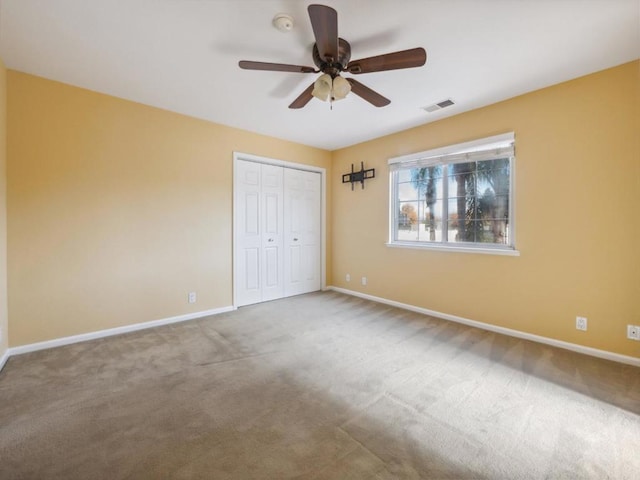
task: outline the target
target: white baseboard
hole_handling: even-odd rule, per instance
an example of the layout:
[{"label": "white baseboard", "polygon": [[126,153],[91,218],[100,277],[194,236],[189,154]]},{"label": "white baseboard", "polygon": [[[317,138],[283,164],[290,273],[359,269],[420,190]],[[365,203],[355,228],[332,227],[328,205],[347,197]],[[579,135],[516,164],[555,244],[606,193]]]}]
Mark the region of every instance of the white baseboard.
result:
[{"label": "white baseboard", "polygon": [[9,350],[6,350],[0,359],[0,370],[1,372],[8,359],[10,355]]},{"label": "white baseboard", "polygon": [[494,325],[436,311],[399,302],[338,287],[328,286],[326,290],[331,290],[353,296],[408,310],[470,326],[489,331],[553,346],[592,356],[635,366],[640,367],[640,358],[628,356],[571,343]]},{"label": "white baseboard", "polygon": [[215,309],[191,313],[172,317],[128,325],[102,330],[40,342],[9,348],[0,361],[0,371],[6,360],[11,356],[77,343],[107,337],[140,330],[187,321],[207,316],[219,314],[235,310],[234,306],[228,306]]}]

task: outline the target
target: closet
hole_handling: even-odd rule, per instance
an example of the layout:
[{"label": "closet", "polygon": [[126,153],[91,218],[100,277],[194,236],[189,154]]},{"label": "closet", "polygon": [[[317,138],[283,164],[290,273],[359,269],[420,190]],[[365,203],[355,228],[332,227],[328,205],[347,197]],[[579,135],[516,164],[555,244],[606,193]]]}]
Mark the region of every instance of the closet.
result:
[{"label": "closet", "polygon": [[319,290],[321,289],[321,173],[236,158],[234,162],[234,293],[236,307]]}]

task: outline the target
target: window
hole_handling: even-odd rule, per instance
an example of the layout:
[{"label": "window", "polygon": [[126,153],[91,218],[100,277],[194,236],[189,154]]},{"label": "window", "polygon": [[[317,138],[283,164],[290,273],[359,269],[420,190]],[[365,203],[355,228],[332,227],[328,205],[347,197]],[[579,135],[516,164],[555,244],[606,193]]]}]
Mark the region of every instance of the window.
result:
[{"label": "window", "polygon": [[513,211],[514,134],[510,133],[389,160],[391,189],[390,214],[390,246],[441,248],[489,253],[514,253]]}]

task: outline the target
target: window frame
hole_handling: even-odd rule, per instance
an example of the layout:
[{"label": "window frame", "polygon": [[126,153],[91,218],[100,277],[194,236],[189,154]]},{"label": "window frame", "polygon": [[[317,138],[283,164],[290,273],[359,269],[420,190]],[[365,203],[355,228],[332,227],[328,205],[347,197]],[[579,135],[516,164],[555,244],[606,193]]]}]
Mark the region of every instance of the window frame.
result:
[{"label": "window frame", "polygon": [[[516,162],[515,147],[515,136],[513,132],[507,133],[442,147],[389,159],[389,230],[387,247],[415,249],[518,256],[520,252],[516,249],[515,226],[515,166]],[[397,240],[399,207],[401,203],[398,197],[398,176],[400,171],[430,166],[449,166],[461,162],[490,160],[491,158],[472,159],[474,155],[487,155],[480,152],[486,152],[499,148],[508,148],[512,150],[509,156],[509,206],[508,210],[509,218],[508,224],[510,244],[498,244],[474,242],[422,241]],[[449,203],[448,195],[443,200],[444,205]],[[443,230],[445,229],[447,220],[443,218]],[[443,184],[447,183],[450,178],[448,174]],[[504,158],[497,154],[495,158]]]}]

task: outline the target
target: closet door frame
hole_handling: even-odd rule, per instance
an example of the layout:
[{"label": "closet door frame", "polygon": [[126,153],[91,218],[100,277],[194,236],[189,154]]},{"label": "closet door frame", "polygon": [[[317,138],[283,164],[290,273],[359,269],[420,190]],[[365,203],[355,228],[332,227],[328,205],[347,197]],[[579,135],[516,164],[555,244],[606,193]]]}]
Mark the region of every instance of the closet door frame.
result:
[{"label": "closet door frame", "polygon": [[326,169],[319,167],[291,162],[239,152],[233,152],[233,187],[232,197],[233,205],[232,209],[233,235],[232,247],[233,277],[232,281],[233,299],[234,308],[238,307],[236,287],[237,271],[238,267],[236,259],[236,240],[238,236],[237,214],[235,200],[235,193],[237,161],[241,160],[264,164],[277,166],[319,173],[321,180],[321,198],[320,205],[321,229],[320,233],[321,287],[322,290],[326,290]]}]

